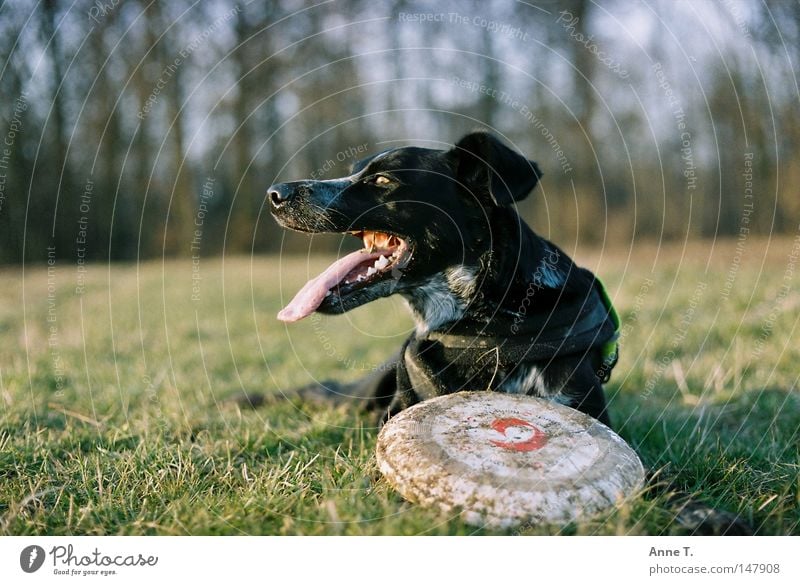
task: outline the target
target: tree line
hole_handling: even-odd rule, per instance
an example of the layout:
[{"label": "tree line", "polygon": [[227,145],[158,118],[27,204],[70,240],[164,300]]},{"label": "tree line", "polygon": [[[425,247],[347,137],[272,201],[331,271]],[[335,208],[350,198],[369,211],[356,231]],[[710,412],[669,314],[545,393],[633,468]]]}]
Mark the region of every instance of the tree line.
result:
[{"label": "tree line", "polygon": [[[445,148],[474,127],[490,128],[539,163],[545,174],[539,190],[519,207],[535,227],[560,243],[598,243],[797,232],[800,126],[796,64],[800,61],[800,4],[781,2],[630,3],[619,0],[440,2],[338,0],[313,4],[292,0],[266,2],[97,0],[72,3],[21,1],[4,2],[0,15],[0,263],[47,260],[51,254],[80,263],[157,257],[307,250],[307,238],[282,232],[263,205],[267,185],[280,180],[342,176],[351,162],[367,154],[406,143]],[[321,240],[321,248],[339,246],[333,239]]]}]

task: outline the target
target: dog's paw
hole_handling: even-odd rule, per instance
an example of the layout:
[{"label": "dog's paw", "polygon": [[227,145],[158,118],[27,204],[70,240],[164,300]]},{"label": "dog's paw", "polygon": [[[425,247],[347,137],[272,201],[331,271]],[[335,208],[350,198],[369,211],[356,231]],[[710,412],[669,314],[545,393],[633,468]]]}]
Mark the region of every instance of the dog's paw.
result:
[{"label": "dog's paw", "polygon": [[224,399],[222,403],[234,404],[241,409],[256,409],[268,402],[267,396],[259,392],[252,392],[242,391],[229,396]]},{"label": "dog's paw", "polygon": [[266,394],[258,392],[242,391],[229,396],[222,401],[225,403],[234,404],[243,409],[255,409],[266,406],[289,402],[295,403],[299,405],[306,404],[334,407],[345,403],[351,398],[347,393],[347,389],[344,385],[331,381],[320,382],[301,387],[279,392]]},{"label": "dog's paw", "polygon": [[334,381],[324,381],[322,382],[314,383],[294,389],[288,392],[284,393],[285,398],[294,401],[298,401],[323,406],[338,406],[346,403],[352,398],[346,392],[344,385]]},{"label": "dog's paw", "polygon": [[738,515],[723,510],[715,509],[695,500],[689,499],[680,503],[676,512],[675,520],[682,530],[692,535],[705,536],[749,536],[754,534],[752,527]]}]

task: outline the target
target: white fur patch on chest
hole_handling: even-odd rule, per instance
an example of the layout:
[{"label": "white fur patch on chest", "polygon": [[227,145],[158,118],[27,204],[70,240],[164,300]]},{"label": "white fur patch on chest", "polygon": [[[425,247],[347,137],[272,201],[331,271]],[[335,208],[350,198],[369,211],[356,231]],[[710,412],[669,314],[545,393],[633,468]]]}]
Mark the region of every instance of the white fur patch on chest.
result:
[{"label": "white fur patch on chest", "polygon": [[418,336],[422,336],[446,323],[457,320],[463,316],[465,305],[461,298],[452,291],[445,277],[438,275],[427,283],[418,287],[410,293],[408,301],[416,324],[416,331]]},{"label": "white fur patch on chest", "polygon": [[549,288],[559,288],[564,284],[566,279],[564,275],[555,262],[552,261],[552,254],[544,256],[540,262],[534,275],[534,281],[537,286]]},{"label": "white fur patch on chest", "polygon": [[416,323],[416,329],[417,335],[422,336],[449,322],[456,321],[462,317],[477,287],[476,269],[462,265],[446,269],[442,274],[435,275],[427,282],[405,295]]}]

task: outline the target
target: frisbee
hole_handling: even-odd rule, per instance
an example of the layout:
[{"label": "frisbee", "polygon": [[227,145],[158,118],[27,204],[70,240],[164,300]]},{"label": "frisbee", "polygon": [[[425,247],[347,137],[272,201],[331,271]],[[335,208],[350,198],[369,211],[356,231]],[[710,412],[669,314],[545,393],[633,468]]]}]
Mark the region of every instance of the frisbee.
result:
[{"label": "frisbee", "polygon": [[391,485],[406,499],[427,507],[437,507],[447,513],[458,513],[468,524],[498,528],[507,528],[524,524],[564,524],[589,517],[616,505],[641,487],[644,481],[644,470],[640,459],[624,440],[603,424],[577,410],[538,398],[477,390],[442,396],[412,406],[390,419],[381,430],[377,443],[377,460],[380,471]]}]

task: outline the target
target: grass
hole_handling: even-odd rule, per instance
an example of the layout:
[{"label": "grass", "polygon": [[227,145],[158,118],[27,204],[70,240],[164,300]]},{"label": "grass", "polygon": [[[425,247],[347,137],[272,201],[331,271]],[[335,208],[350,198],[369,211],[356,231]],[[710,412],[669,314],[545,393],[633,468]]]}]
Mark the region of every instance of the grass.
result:
[{"label": "grass", "polygon": [[[246,410],[226,399],[242,391],[271,393],[322,377],[354,378],[370,370],[402,342],[412,326],[400,300],[382,300],[341,317],[314,319],[286,327],[273,318],[278,309],[324,260],[258,258],[202,259],[195,281],[190,260],[88,267],[83,295],[75,294],[81,276],[73,264],[60,263],[49,273],[44,266],[0,270],[0,534],[485,534],[451,517],[404,502],[379,476],[374,459],[375,429],[352,412],[286,404]],[[622,358],[608,387],[616,429],[640,454],[645,464],[710,503],[741,515],[762,534],[800,534],[800,422],[798,318],[800,276],[790,262],[792,240],[750,241],[737,261],[735,242],[704,243],[577,254],[582,263],[602,274],[623,318]],[[524,534],[681,534],[665,495],[646,490],[629,504],[585,523],[561,527],[525,527]]]}]

